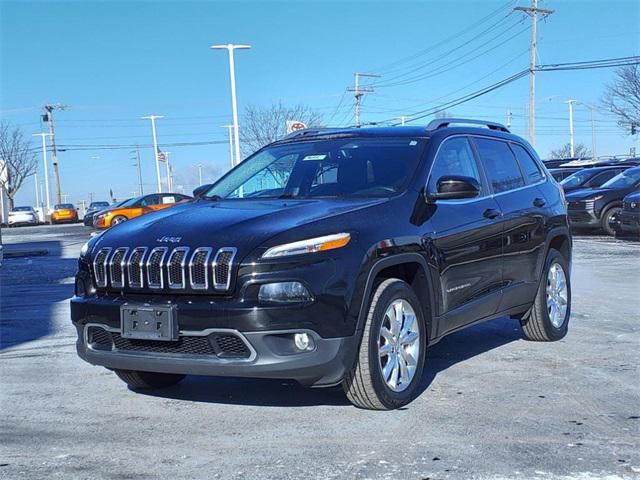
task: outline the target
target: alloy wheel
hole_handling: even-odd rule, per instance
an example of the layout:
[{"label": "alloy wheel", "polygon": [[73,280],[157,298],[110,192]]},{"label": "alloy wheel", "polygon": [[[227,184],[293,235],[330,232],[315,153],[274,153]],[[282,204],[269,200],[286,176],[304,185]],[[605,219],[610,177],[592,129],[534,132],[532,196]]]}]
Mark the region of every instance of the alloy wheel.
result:
[{"label": "alloy wheel", "polygon": [[562,266],[557,262],[553,262],[549,269],[547,280],[546,294],[547,300],[547,309],[550,321],[555,328],[559,328],[564,324],[568,305],[568,287],[565,273]]}]

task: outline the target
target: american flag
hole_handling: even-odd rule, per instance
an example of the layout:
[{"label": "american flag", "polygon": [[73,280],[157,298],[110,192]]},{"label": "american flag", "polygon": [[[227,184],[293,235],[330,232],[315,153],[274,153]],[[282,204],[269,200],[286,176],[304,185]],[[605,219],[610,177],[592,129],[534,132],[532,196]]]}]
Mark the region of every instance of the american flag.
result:
[{"label": "american flag", "polygon": [[157,147],[157,157],[158,161],[162,162],[166,162],[166,155],[161,151],[159,147]]}]

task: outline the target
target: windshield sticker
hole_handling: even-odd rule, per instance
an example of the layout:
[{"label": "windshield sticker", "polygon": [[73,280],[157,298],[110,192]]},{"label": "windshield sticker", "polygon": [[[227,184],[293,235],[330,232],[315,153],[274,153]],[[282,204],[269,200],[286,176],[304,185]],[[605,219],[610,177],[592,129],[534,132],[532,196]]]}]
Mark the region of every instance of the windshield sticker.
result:
[{"label": "windshield sticker", "polygon": [[309,155],[303,158],[303,161],[318,161],[323,160],[328,156],[325,154],[320,154],[316,155]]}]

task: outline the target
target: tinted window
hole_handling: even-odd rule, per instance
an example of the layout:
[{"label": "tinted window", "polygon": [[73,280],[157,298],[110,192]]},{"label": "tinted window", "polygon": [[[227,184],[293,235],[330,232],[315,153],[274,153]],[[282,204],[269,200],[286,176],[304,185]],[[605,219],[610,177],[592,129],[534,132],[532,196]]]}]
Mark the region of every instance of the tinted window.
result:
[{"label": "tinted window", "polygon": [[441,146],[434,161],[428,187],[430,192],[435,192],[437,189],[437,181],[444,176],[453,175],[471,177],[481,183],[478,167],[470,145],[469,140],[465,137],[455,137],[444,142]]},{"label": "tinted window", "polygon": [[591,187],[598,187],[600,186],[621,172],[618,170],[609,170],[596,175],[595,174],[594,178],[589,181],[588,184]]},{"label": "tinted window", "polygon": [[475,140],[479,154],[484,166],[489,182],[492,186],[494,193],[498,193],[524,186],[525,182],[517,162],[507,143],[500,141],[476,138]]},{"label": "tinted window", "polygon": [[543,176],[536,162],[525,148],[517,144],[511,144],[522,171],[528,183],[535,183],[542,180]]},{"label": "tinted window", "polygon": [[16,207],[12,210],[15,212],[30,212],[32,209],[32,207]]},{"label": "tinted window", "polygon": [[54,209],[58,210],[59,209],[72,209],[75,207],[71,204],[58,204],[54,206]]},{"label": "tinted window", "polygon": [[278,144],[263,149],[243,162],[218,182],[207,192],[206,196],[215,196],[225,199],[256,198],[280,198],[349,197],[386,197],[402,191],[416,170],[425,141],[418,139],[404,138],[340,138]]},{"label": "tinted window", "polygon": [[159,203],[159,199],[158,195],[149,195],[149,196],[142,198],[138,204],[140,206],[148,206],[155,205]]},{"label": "tinted window", "polygon": [[640,183],[640,168],[633,168],[619,174],[603,184],[601,188],[626,188],[634,186],[638,186]]}]

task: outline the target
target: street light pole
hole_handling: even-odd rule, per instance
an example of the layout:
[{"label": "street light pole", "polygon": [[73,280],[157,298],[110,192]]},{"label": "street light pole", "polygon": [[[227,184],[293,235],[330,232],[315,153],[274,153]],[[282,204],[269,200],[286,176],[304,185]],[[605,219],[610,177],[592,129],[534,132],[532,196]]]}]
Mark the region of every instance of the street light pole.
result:
[{"label": "street light pole", "polygon": [[164,154],[165,154],[166,164],[167,180],[167,184],[168,192],[171,192],[173,188],[172,173],[169,157],[169,155],[173,152],[165,151]]},{"label": "street light pole", "polygon": [[229,124],[227,125],[221,126],[228,129],[229,141],[229,151],[231,167],[232,169],[235,165],[234,159],[233,144],[233,125]]},{"label": "street light pole", "polygon": [[45,137],[52,135],[49,133],[38,133],[31,136],[40,136],[42,141],[42,150],[44,166],[45,185],[46,197],[46,202],[47,212],[44,214],[47,215],[51,207],[50,200],[49,182],[48,165],[46,150],[46,142]]},{"label": "street light pole", "polygon": [[596,161],[597,157],[596,148],[596,139],[595,118],[594,113],[595,109],[592,105],[579,101],[576,103],[578,103],[584,106],[590,110],[591,125],[592,135],[592,161]]},{"label": "street light pole", "polygon": [[202,172],[203,166],[202,164],[198,164],[199,183],[199,186],[203,185],[203,177]]},{"label": "street light pole", "polygon": [[575,155],[574,140],[574,133],[573,110],[573,104],[577,101],[571,99],[564,102],[569,105],[569,118],[570,140],[570,153],[572,159]]},{"label": "street light pole", "polygon": [[159,161],[158,156],[158,147],[155,120],[158,119],[164,118],[163,116],[153,115],[145,116],[140,118],[144,119],[148,119],[151,121],[154,152],[155,164],[156,164],[157,184],[157,193],[162,193],[162,189],[160,169]]},{"label": "street light pole", "polygon": [[250,49],[251,45],[245,45],[228,44],[224,45],[213,45],[209,48],[216,49],[224,49],[228,50],[229,60],[231,91],[232,108],[235,151],[235,158],[237,163],[240,163],[240,154],[239,131],[238,121],[235,74],[234,51],[236,49]]}]

